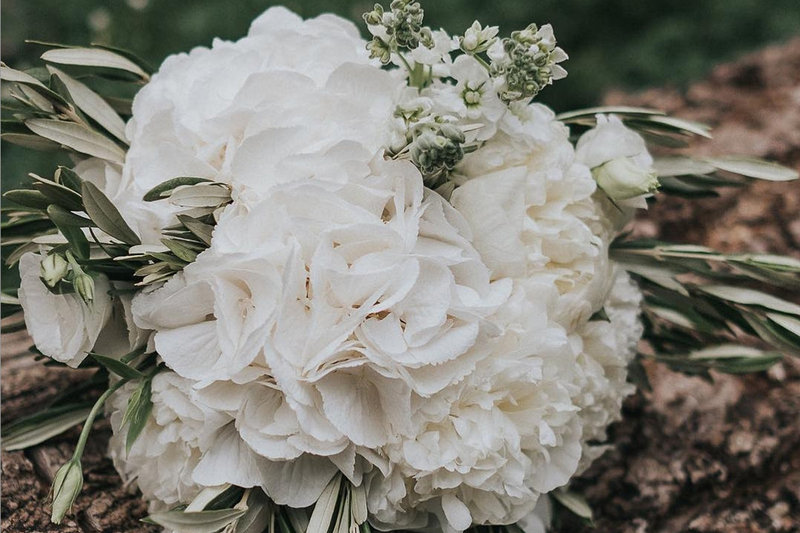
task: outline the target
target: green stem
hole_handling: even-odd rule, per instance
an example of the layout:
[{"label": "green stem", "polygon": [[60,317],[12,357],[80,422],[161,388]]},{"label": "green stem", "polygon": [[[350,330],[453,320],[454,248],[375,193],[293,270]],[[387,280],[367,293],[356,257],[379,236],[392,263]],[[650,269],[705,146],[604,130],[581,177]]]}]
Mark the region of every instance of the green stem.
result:
[{"label": "green stem", "polygon": [[410,78],[413,77],[414,73],[413,69],[405,58],[402,53],[401,53],[396,49],[395,48],[395,52],[405,67],[408,72]]},{"label": "green stem", "polygon": [[79,460],[81,458],[91,430],[93,423],[105,401],[117,390],[124,385],[129,380],[123,379],[114,384],[101,395],[95,403],[86,420],[83,427],[73,455],[72,460]]},{"label": "green stem", "polygon": [[483,58],[476,54],[475,55],[471,55],[489,72],[491,68],[489,63],[484,60]]}]

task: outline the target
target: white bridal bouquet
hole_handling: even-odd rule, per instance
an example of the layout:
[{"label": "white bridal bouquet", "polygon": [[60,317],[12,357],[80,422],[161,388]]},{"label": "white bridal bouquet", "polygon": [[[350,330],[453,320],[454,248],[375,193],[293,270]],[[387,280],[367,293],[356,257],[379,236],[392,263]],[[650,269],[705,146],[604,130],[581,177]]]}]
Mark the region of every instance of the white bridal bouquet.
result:
[{"label": "white bridal bouquet", "polygon": [[[149,521],[175,532],[349,532],[385,530],[544,532],[558,508],[590,517],[586,503],[566,487],[607,448],[606,429],[620,417],[621,402],[643,378],[639,361],[648,357],[693,374],[759,371],[800,347],[800,307],[755,288],[800,286],[800,262],[784,257],[748,254],[726,255],[701,247],[632,239],[622,229],[655,193],[706,193],[754,179],[795,180],[797,173],[770,163],[738,157],[694,159],[675,151],[653,160],[645,141],[681,147],[690,136],[709,136],[707,127],[642,108],[599,108],[560,114],[534,101],[540,90],[567,75],[552,27],[532,25],[501,39],[496,28],[476,22],[459,37],[425,27],[419,2],[398,0],[363,15],[372,40],[366,42],[352,23],[328,14],[307,21],[283,8],[271,8],[254,21],[247,36],[169,57],[152,77],[134,55],[110,48],[53,47],[41,55],[48,68],[22,72],[3,65],[2,76],[14,99],[13,119],[2,134],[10,143],[69,152],[75,164],[48,177],[32,176],[33,188],[6,192],[3,250],[8,263],[20,266],[20,290],[4,292],[4,315],[20,310],[41,355],[72,368],[93,368],[91,401],[60,404],[5,428],[4,448],[22,449],[84,423],[74,456],[57,474],[53,487],[52,521],[61,522],[82,486],[81,455],[96,417],[105,413],[113,431],[108,451],[122,479],[132,482],[150,504]],[[139,89],[132,102],[90,87],[99,77]]]}]

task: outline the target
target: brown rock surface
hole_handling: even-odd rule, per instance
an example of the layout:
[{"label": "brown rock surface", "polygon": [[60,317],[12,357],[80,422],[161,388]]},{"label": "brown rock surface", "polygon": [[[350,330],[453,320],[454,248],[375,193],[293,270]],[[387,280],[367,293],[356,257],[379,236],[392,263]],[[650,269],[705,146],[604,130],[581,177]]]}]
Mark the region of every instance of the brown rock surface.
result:
[{"label": "brown rock surface", "polygon": [[[718,376],[713,384],[675,374],[661,367],[648,366],[653,393],[639,393],[626,402],[623,421],[612,428],[614,447],[576,483],[595,509],[597,531],[629,533],[726,532],[800,532],[800,364],[789,359],[764,375],[740,377]],[[770,48],[715,70],[708,79],[684,92],[660,88],[637,95],[610,94],[606,102],[657,107],[681,117],[705,121],[715,126],[715,140],[693,146],[695,153],[718,154],[736,152],[773,158],[796,168],[800,165],[800,39],[782,46]],[[47,494],[52,473],[69,456],[77,436],[76,429],[30,451],[2,453],[2,530],[9,533],[34,532],[147,532],[156,530],[137,521],[146,514],[145,504],[123,486],[103,452],[108,430],[101,422],[84,456],[85,488],[72,515],[59,527],[49,524]],[[739,192],[701,201],[661,200],[637,223],[637,233],[674,241],[706,244],[727,251],[757,250],[800,255],[800,185],[761,183]],[[2,415],[5,423],[45,403],[77,377],[68,372],[41,366],[26,352],[30,342],[23,333],[2,336]],[[572,522],[561,526],[562,532],[592,531]]]}]

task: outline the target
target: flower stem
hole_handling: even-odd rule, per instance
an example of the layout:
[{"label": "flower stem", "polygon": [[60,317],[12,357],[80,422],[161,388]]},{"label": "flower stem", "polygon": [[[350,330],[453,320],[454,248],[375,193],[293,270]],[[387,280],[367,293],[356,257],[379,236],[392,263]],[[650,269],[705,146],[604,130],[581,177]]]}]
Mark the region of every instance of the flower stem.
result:
[{"label": "flower stem", "polygon": [[126,379],[122,379],[107,389],[98,399],[95,403],[86,419],[73,455],[72,460],[79,460],[81,458],[91,430],[93,423],[105,401],[117,390],[129,381]]}]

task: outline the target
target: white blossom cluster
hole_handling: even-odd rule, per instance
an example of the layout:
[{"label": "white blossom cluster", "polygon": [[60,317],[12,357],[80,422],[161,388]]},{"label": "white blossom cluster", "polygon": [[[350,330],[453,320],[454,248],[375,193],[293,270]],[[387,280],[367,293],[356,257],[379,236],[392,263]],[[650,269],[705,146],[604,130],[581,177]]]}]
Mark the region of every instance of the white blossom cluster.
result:
[{"label": "white blossom cluster", "polygon": [[[120,474],[135,481],[154,509],[188,503],[202,488],[224,484],[262,488],[274,502],[295,507],[311,506],[337,471],[366,488],[371,523],[380,529],[432,529],[461,532],[473,524],[541,524],[534,514],[539,496],[564,485],[602,452],[607,425],[619,418],[622,399],[631,392],[626,370],[642,331],[638,316],[640,294],[628,277],[609,260],[608,247],[618,228],[596,186],[597,169],[620,158],[644,170],[652,163],[640,138],[612,117],[582,137],[575,151],[566,128],[546,106],[503,98],[505,78],[496,76],[473,54],[485,51],[502,59],[503,47],[495,28],[472,27],[460,39],[435,31],[410,53],[411,69],[432,73],[428,84],[413,87],[402,69],[382,70],[353,25],[330,14],[305,21],[283,8],[272,8],[255,20],[246,38],[170,57],[136,97],[127,131],[131,146],[122,169],[90,159],[76,170],[104,190],[145,243],[155,243],[174,215],[170,207],[141,201],[143,193],[171,176],[199,176],[230,185],[233,201],[221,214],[209,248],[170,281],[144,289],[122,305],[108,297],[101,279],[91,313],[80,307],[78,296],[50,294],[39,279],[41,256],[23,256],[21,298],[32,335],[45,354],[76,367],[117,314],[129,321],[114,329],[132,346],[147,339],[168,369],[152,379],[153,415],[128,453],[121,418],[133,387],[123,387],[108,406],[113,430],[110,453]],[[412,158],[402,156],[418,130],[447,123],[463,132],[465,149],[436,191],[430,188]],[[559,61],[564,59],[548,25],[523,36]],[[441,128],[425,141],[436,144]]]}]

